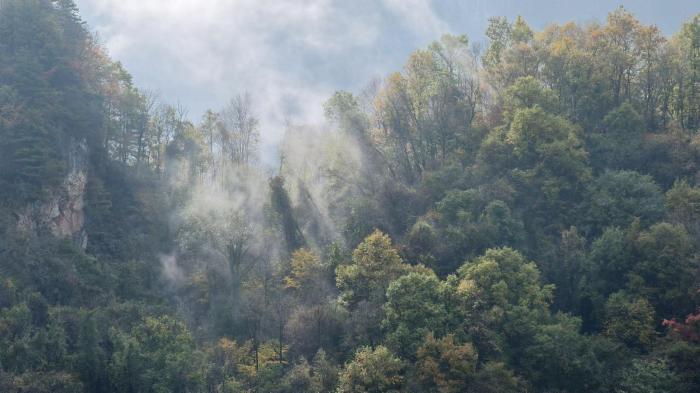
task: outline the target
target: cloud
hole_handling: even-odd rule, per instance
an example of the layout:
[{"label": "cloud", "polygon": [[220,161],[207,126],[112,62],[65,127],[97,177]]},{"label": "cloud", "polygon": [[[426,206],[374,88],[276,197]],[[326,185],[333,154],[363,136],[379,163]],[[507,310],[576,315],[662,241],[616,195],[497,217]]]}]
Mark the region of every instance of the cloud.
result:
[{"label": "cloud", "polygon": [[434,11],[432,2],[427,0],[384,0],[386,6],[400,17],[406,26],[414,32],[429,38],[434,39],[450,30],[448,24],[438,16],[438,14]]},{"label": "cloud", "polygon": [[[379,2],[368,0],[346,1],[336,0],[285,1],[243,0],[78,0],[83,17],[98,33],[114,59],[122,61],[141,87],[159,92],[165,101],[182,103],[189,111],[189,116],[196,121],[207,108],[218,110],[235,94],[245,91],[250,92],[261,122],[263,148],[268,150],[280,140],[286,122],[315,123],[322,119],[322,103],[337,89],[359,89],[363,83],[399,67],[408,52],[420,44],[428,36],[435,38],[446,27],[432,11],[428,0],[386,0]],[[396,35],[404,40],[398,45],[394,40]]]},{"label": "cloud", "polygon": [[185,279],[185,275],[181,268],[178,265],[176,257],[173,255],[158,255],[161,263],[161,271],[164,277],[170,282],[176,284],[182,283]]}]

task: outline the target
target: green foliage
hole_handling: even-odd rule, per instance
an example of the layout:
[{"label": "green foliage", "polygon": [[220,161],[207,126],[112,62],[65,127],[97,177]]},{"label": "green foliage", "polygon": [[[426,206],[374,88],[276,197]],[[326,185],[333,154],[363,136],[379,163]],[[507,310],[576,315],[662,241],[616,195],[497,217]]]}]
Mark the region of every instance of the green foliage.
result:
[{"label": "green foliage", "polygon": [[436,204],[436,226],[439,231],[439,238],[433,252],[443,262],[440,266],[436,266],[436,271],[442,274],[452,272],[466,258],[475,256],[492,247],[504,246],[517,247],[524,243],[523,223],[507,203],[498,198],[510,199],[512,191],[508,189],[504,190],[486,190],[469,189],[462,191],[453,190],[446,193],[445,197]]},{"label": "green foliage", "polygon": [[350,92],[338,91],[324,104],[324,113],[327,119],[336,122],[341,129],[347,132],[362,135],[368,127],[368,120],[361,110],[356,98]]},{"label": "green foliage", "polygon": [[640,232],[635,224],[626,232],[616,228],[608,228],[592,245],[590,255],[590,265],[582,283],[589,309],[585,314],[593,320],[601,320],[602,303],[607,296],[624,288],[629,295],[645,298],[651,305],[657,319],[667,316],[684,315],[692,311],[692,304],[696,295],[693,288],[695,280],[690,273],[697,269],[697,261],[694,256],[694,246],[684,228],[666,223],[659,223],[652,226],[648,231]]},{"label": "green foliage", "polygon": [[601,170],[605,168],[610,169],[627,169],[639,167],[645,131],[643,119],[629,102],[626,102],[619,107],[609,112],[604,118],[602,124],[603,132],[590,134],[590,141],[591,161],[596,169]]},{"label": "green foliage", "polygon": [[320,349],[313,358],[312,367],[311,388],[314,393],[320,393],[334,390],[338,382],[338,368],[327,356],[324,350]]},{"label": "green foliage", "polygon": [[670,368],[666,361],[657,359],[635,359],[629,367],[622,371],[621,382],[614,392],[625,393],[659,393],[684,391],[681,383],[678,377]]},{"label": "green foliage", "polygon": [[407,236],[406,242],[407,249],[405,251],[409,260],[415,261],[427,266],[435,265],[435,258],[433,254],[437,245],[437,235],[435,229],[428,222],[422,221],[417,221],[413,226]]},{"label": "green foliage", "polygon": [[601,293],[604,297],[622,288],[625,283],[619,279],[625,276],[631,269],[634,263],[633,256],[633,247],[630,240],[630,236],[621,229],[614,227],[609,227],[604,230],[601,236],[593,242],[589,256],[590,262],[588,276],[588,281],[584,284],[595,288],[595,291]]},{"label": "green foliage", "polygon": [[379,346],[374,349],[367,347],[362,348],[357,351],[352,361],[346,364],[344,369],[340,375],[338,393],[368,393],[391,392],[400,392],[404,382],[404,378],[403,374],[404,366],[403,362],[392,354],[387,348]]},{"label": "green foliage", "polygon": [[585,237],[580,233],[576,227],[572,227],[561,232],[561,237],[558,243],[557,251],[549,258],[540,263],[543,272],[544,280],[555,285],[555,295],[552,305],[554,310],[565,310],[572,312],[580,313],[581,285],[581,281],[586,268],[587,246]]},{"label": "green foliage", "polygon": [[484,255],[462,266],[459,271],[459,280],[457,284],[457,294],[463,299],[464,305],[468,310],[464,328],[472,334],[479,353],[487,359],[499,359],[506,355],[517,359],[523,347],[532,340],[538,325],[544,323],[549,316],[548,308],[554,288],[550,285],[541,286],[540,273],[535,263],[526,261],[520,253],[508,248],[488,249]]},{"label": "green foliage", "polygon": [[278,176],[270,179],[270,204],[275,216],[275,219],[282,229],[284,234],[288,253],[305,246],[305,239],[293,214],[290,200],[287,192],[284,187],[284,179]]},{"label": "green foliage", "polygon": [[538,106],[530,109],[521,109],[517,111],[505,137],[506,143],[512,147],[516,160],[511,164],[514,168],[511,173],[515,182],[523,186],[522,192],[530,198],[523,198],[522,203],[530,203],[532,208],[541,211],[546,220],[556,221],[556,216],[566,217],[570,215],[571,201],[575,201],[582,191],[583,185],[590,177],[590,170],[587,163],[587,154],[580,141],[577,128],[565,119],[548,113]]},{"label": "green foliage", "polygon": [[468,51],[468,40],[464,37],[444,36],[439,42],[435,42],[426,50],[418,50],[409,57],[403,73],[394,73],[388,77],[375,102],[378,126],[385,136],[383,143],[374,145],[381,156],[390,158],[386,162],[393,176],[410,184],[416,183],[428,169],[449,162],[451,153],[461,154],[461,141],[469,139],[472,134],[472,126],[477,114],[477,108],[483,96],[477,76],[477,62]]},{"label": "green foliage", "polygon": [[393,280],[409,272],[409,265],[405,264],[391,243],[391,238],[376,229],[372,234],[365,239],[353,252],[351,264],[339,266],[336,272],[336,284],[341,293],[341,297],[348,305],[352,306],[362,301],[383,301],[386,290]]},{"label": "green foliage", "polygon": [[501,55],[502,53],[510,42],[512,32],[512,28],[511,26],[504,17],[493,17],[489,19],[489,24],[486,31],[486,35],[489,40],[489,46],[483,59],[484,65],[488,68],[495,68],[501,61]]},{"label": "green foliage", "polygon": [[385,340],[388,347],[401,356],[408,359],[413,359],[421,342],[426,335],[431,332],[440,337],[450,330],[449,322],[450,314],[448,306],[451,295],[452,288],[439,280],[434,274],[418,273],[411,273],[397,279],[391,283],[387,290],[387,299],[384,305],[385,313],[385,318],[382,325],[387,333]]},{"label": "green foliage", "polygon": [[647,231],[640,234],[635,244],[637,251],[637,263],[632,272],[629,283],[630,291],[646,297],[653,306],[659,316],[682,316],[691,312],[697,295],[694,287],[695,279],[692,274],[698,270],[698,261],[695,255],[695,248],[686,231],[681,227],[665,223],[659,223],[654,225]]},{"label": "green foliage", "polygon": [[47,301],[52,304],[88,305],[110,296],[110,290],[113,285],[106,266],[99,260],[83,253],[69,241],[47,237],[34,238],[8,233],[5,251],[8,257],[0,260],[0,271],[5,271],[12,274],[14,284],[25,290],[39,291]]},{"label": "green foliage", "polygon": [[672,340],[665,346],[661,350],[661,355],[665,356],[668,360],[668,364],[671,368],[682,380],[685,390],[678,390],[690,392],[697,390],[700,386],[700,377],[698,371],[700,371],[700,348],[697,344],[676,338]]},{"label": "green foliage", "polygon": [[644,227],[660,220],[665,212],[662,191],[650,176],[631,171],[607,171],[592,182],[589,187],[585,211],[583,215],[587,227],[593,233],[599,233],[606,226],[627,227],[637,218]]},{"label": "green foliage", "polygon": [[511,393],[518,392],[520,383],[519,378],[509,369],[503,363],[497,362],[485,362],[479,371],[478,378],[475,382],[475,386],[474,390],[486,393],[498,393],[496,392]]},{"label": "green foliage", "polygon": [[649,347],[653,340],[655,335],[655,325],[654,310],[645,298],[631,299],[623,292],[616,292],[609,297],[605,305],[605,316],[604,331],[607,336],[614,338],[624,343],[629,346],[642,349]]},{"label": "green foliage", "polygon": [[109,377],[107,373],[107,364],[108,360],[99,340],[101,339],[94,316],[88,313],[84,313],[81,319],[81,324],[77,344],[77,355],[75,361],[76,372],[80,377],[84,384],[87,390],[97,392],[107,391],[109,387]]},{"label": "green foliage", "polygon": [[0,376],[0,388],[3,392],[12,393],[22,393],[26,392],[39,393],[52,393],[56,392],[69,393],[79,393],[84,391],[84,387],[74,375],[63,372],[37,372],[6,376]]},{"label": "green foliage", "polygon": [[182,323],[169,317],[153,318],[149,317],[136,326],[131,333],[127,333],[116,331],[112,332],[115,349],[109,364],[110,379],[113,387],[120,391],[184,392],[195,390],[202,384],[202,377],[199,366],[200,356],[194,349],[194,342],[186,328]]},{"label": "green foliage", "polygon": [[609,371],[614,364],[606,364],[605,360],[618,349],[611,345],[594,337],[587,337],[579,333],[580,325],[580,319],[558,314],[555,323],[544,325],[538,328],[531,344],[525,348],[522,361],[529,378],[537,388],[545,391],[549,389],[576,392],[584,392],[600,390],[608,383]]},{"label": "green foliage", "polygon": [[373,231],[382,227],[383,223],[381,210],[376,202],[365,198],[359,198],[347,202],[348,213],[345,221],[343,234],[348,243],[351,247],[359,245],[367,236],[371,235]]},{"label": "green foliage", "polygon": [[428,334],[424,342],[418,349],[416,366],[423,391],[446,393],[467,391],[474,383],[476,376],[476,365],[478,356],[472,345],[468,344],[458,345],[451,334],[437,341],[432,334]]},{"label": "green foliage", "polygon": [[[207,111],[200,125],[188,121],[186,108],[167,104],[140,90],[122,64],[112,61],[81,20],[72,0],[0,0],[0,392],[389,392],[393,391],[472,392],[692,392],[700,390],[697,329],[700,192],[696,184],[700,158],[700,15],[689,19],[675,36],[667,38],[620,6],[601,24],[565,23],[535,31],[522,19],[490,18],[483,57],[465,36],[448,35],[409,56],[403,69],[357,95],[337,91],[323,108],[332,131],[291,127],[281,149],[279,173],[269,179],[258,161],[259,121],[247,95],[236,96],[221,112]],[[80,224],[77,233],[64,237],[51,227],[62,225],[67,214]],[[86,177],[85,192],[65,189],[76,179],[65,175],[75,169]],[[73,156],[77,147],[86,152],[84,161]]]},{"label": "green foliage", "polygon": [[311,391],[311,369],[309,363],[302,357],[286,374],[283,380],[283,390],[290,392],[298,392],[302,393]]},{"label": "green foliage", "polygon": [[336,366],[330,362],[322,348],[314,357],[311,365],[305,358],[301,358],[287,372],[282,381],[281,391],[293,393],[319,393],[335,391],[338,379],[338,370]]},{"label": "green foliage", "polygon": [[549,285],[542,286],[540,282],[540,273],[534,262],[527,262],[519,252],[509,248],[487,250],[484,255],[463,265],[459,270],[460,282],[460,289],[479,297],[481,308],[497,307],[505,309],[511,307],[524,307],[542,312],[546,311],[552,294],[553,287]]},{"label": "green foliage", "polygon": [[544,87],[538,80],[533,77],[529,76],[517,79],[514,83],[509,86],[506,91],[503,104],[504,116],[507,121],[513,121],[517,109],[522,109],[538,107],[548,112],[554,112],[557,104],[557,98],[553,91]]},{"label": "green foliage", "polygon": [[690,186],[687,181],[681,180],[674,183],[672,188],[667,191],[665,200],[669,218],[671,222],[681,224],[697,239],[700,234],[700,201],[700,189]]},{"label": "green foliage", "polygon": [[688,130],[697,130],[700,125],[700,110],[698,110],[698,101],[700,97],[697,93],[697,88],[693,87],[698,83],[698,71],[700,68],[700,15],[696,15],[682,26],[680,31],[675,38],[681,51],[680,62],[688,71],[681,75],[682,80],[679,84],[674,106],[682,127]]},{"label": "green foliage", "polygon": [[291,270],[289,275],[284,279],[286,287],[292,289],[313,292],[311,287],[318,284],[322,281],[322,267],[319,259],[310,251],[306,249],[298,249],[292,254],[291,263]]}]

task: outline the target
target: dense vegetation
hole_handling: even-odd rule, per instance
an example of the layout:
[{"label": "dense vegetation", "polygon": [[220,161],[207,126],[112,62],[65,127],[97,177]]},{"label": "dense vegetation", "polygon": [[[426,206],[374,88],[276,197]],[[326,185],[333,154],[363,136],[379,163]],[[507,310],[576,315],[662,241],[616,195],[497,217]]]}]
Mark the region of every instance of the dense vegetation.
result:
[{"label": "dense vegetation", "polygon": [[[273,173],[259,166],[259,128],[252,100],[243,93],[219,111],[208,111],[198,125],[188,121],[186,111],[138,89],[120,64],[112,61],[81,21],[72,0],[0,0],[0,392],[695,392],[700,391],[700,248],[700,15],[690,18],[673,37],[664,37],[655,26],[643,25],[622,7],[610,13],[605,23],[552,25],[536,33],[522,20],[491,19],[483,52],[469,45],[467,37],[447,36],[410,56],[404,69],[356,94],[337,92],[325,105],[326,125],[291,125],[280,148],[279,165]],[[80,228],[67,234],[27,218],[27,209],[40,212],[78,167],[88,175],[76,214],[84,216]],[[87,152],[84,162],[77,162],[75,150]]]}]

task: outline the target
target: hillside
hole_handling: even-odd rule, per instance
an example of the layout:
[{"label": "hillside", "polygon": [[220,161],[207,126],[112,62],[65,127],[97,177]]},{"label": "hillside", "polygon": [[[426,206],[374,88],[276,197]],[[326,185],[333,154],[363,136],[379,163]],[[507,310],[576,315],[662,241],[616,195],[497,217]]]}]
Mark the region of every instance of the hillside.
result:
[{"label": "hillside", "polygon": [[700,14],[690,18],[669,37],[620,6],[603,23],[556,23],[536,32],[522,19],[490,18],[486,45],[475,45],[465,36],[446,35],[406,59],[405,66],[360,92],[339,91],[327,99],[321,124],[289,124],[270,169],[261,159],[259,106],[244,91],[194,121],[174,97],[162,97],[137,87],[128,71],[109,54],[81,19],[73,0],[0,0],[0,392],[626,392],[698,392],[700,383]]}]

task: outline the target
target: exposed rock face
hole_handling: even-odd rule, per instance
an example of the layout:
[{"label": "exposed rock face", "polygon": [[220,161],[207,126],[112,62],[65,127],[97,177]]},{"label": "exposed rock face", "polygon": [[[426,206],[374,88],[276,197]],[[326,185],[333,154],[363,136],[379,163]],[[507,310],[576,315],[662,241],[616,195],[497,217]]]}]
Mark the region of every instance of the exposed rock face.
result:
[{"label": "exposed rock face", "polygon": [[86,140],[73,141],[69,144],[68,159],[68,171],[60,187],[52,193],[49,198],[39,202],[32,203],[19,213],[17,225],[19,229],[26,232],[35,233],[47,230],[56,237],[65,238],[70,238],[83,249],[87,246],[87,235],[84,230],[84,200],[87,181],[88,159],[88,152]]}]

